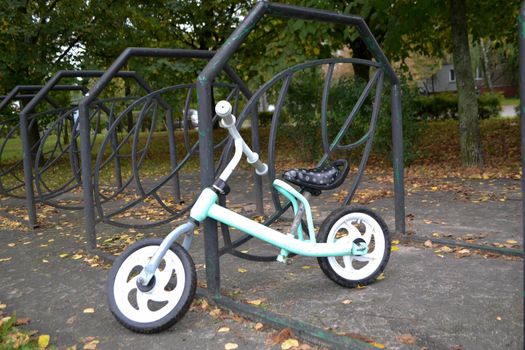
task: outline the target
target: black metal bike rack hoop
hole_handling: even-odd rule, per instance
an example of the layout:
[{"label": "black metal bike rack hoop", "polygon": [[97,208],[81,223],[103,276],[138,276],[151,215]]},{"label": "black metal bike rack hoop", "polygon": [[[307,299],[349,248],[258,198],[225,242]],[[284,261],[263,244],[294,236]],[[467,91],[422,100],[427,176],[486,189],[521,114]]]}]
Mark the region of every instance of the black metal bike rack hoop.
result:
[{"label": "black metal bike rack hoop", "polygon": [[[25,199],[26,195],[18,192],[25,187],[24,179],[16,175],[19,170],[23,171],[22,160],[5,164],[4,152],[10,139],[16,135],[20,128],[19,118],[14,116],[8,117],[1,116],[2,111],[13,102],[19,102],[24,105],[31,101],[44,86],[42,85],[19,85],[14,88],[4,97],[0,103],[0,130],[3,140],[0,145],[0,194],[4,196],[20,199]],[[73,85],[56,85],[50,90],[55,91],[78,91],[87,92],[87,88],[83,86]],[[45,99],[50,106],[46,113],[59,112],[65,109],[59,105],[61,104],[50,96],[46,94]],[[11,181],[4,180],[9,177]]]},{"label": "black metal bike rack hoop", "polygon": [[[64,193],[64,191],[60,190],[45,196],[36,196],[34,182],[35,178],[32,152],[36,151],[29,141],[29,130],[31,123],[35,123],[40,114],[34,112],[36,107],[44,100],[48,100],[50,91],[68,89],[60,89],[61,85],[57,85],[62,79],[69,78],[97,78],[102,76],[105,72],[92,70],[76,71],[63,70],[56,73],[35,95],[22,110],[19,115],[20,123],[20,133],[24,155],[23,161],[24,173],[25,199],[28,213],[29,225],[32,227],[38,227],[36,207],[36,202],[43,201],[52,204],[51,199]],[[132,79],[141,87],[147,90],[149,87],[145,81],[135,72],[119,72],[115,77]],[[87,94],[88,90],[85,86],[79,85],[74,88],[80,90],[83,94]],[[69,190],[80,185],[80,179],[76,176],[76,183],[74,186],[64,187]],[[71,145],[76,145],[75,134],[72,134],[72,140]],[[72,162],[73,170],[72,168],[73,175],[77,175],[78,171],[74,168],[75,164]],[[82,206],[77,207],[71,206],[66,209],[82,209]],[[66,115],[72,111],[64,108]],[[40,182],[41,180],[37,173],[36,178]],[[48,134],[46,129],[44,136]],[[100,108],[105,109],[104,105]],[[57,203],[55,206],[60,207]],[[59,118],[63,117],[63,113]],[[42,189],[37,187],[39,191]]]},{"label": "black metal bike rack hoop", "polygon": [[[199,116],[200,161],[201,167],[200,172],[202,189],[209,186],[214,182],[213,133],[213,126],[211,122],[213,114],[211,103],[212,99],[211,84],[220,72],[264,15],[276,16],[346,25],[355,27],[376,61],[368,61],[354,62],[374,66],[377,70],[373,79],[377,85],[375,101],[379,103],[383,78],[387,78],[391,83],[391,113],[393,153],[395,206],[395,232],[405,233],[404,179],[401,95],[400,82],[391,66],[365,22],[361,17],[330,12],[316,9],[273,3],[265,1],[259,1],[221,47],[199,75],[197,83]],[[220,305],[237,311],[252,319],[260,319],[270,322],[276,315],[247,307],[227,297],[220,295],[220,255],[226,251],[219,249],[218,239],[217,222],[208,218],[203,224],[204,230],[207,289],[204,293]],[[276,129],[276,121],[279,117],[281,105],[293,72],[295,67],[273,78],[283,80],[272,122],[272,129]],[[313,327],[311,331],[306,331],[310,337],[322,342],[327,342],[337,347],[358,348],[357,344],[339,344],[333,339],[328,339],[326,335]],[[366,143],[365,151],[360,168],[361,174],[367,155],[367,148],[371,142],[378,111],[373,110],[370,130],[361,144]],[[305,332],[303,327],[292,320],[286,320],[285,324],[301,334]],[[276,176],[272,172],[272,140],[269,140],[269,159],[269,180]],[[266,223],[268,224],[282,213],[285,207],[278,210],[280,205],[274,195],[274,201],[277,211]],[[247,104],[247,109],[257,99],[257,95],[266,89],[263,85]],[[332,152],[323,133],[323,147],[326,153]],[[325,62],[331,70],[338,60],[328,58]],[[241,244],[250,238],[246,237],[233,244]],[[316,65],[315,61],[302,66]],[[270,130],[270,136],[275,135],[275,131]],[[350,201],[352,192],[345,202]],[[243,112],[238,119],[242,120]],[[356,182],[351,191],[355,190]],[[326,88],[323,97],[327,95]],[[329,84],[325,81],[325,87]],[[268,84],[274,84],[271,80]]]},{"label": "black metal bike rack hoop", "polygon": [[[395,199],[395,231],[403,234],[405,230],[404,211],[403,151],[400,83],[394,71],[362,17],[341,14],[309,8],[259,1],[221,47],[199,75],[197,86],[199,101],[199,127],[201,171],[201,183],[203,188],[210,186],[214,180],[213,175],[214,164],[213,155],[213,127],[211,121],[213,114],[211,107],[211,83],[264,15],[279,16],[292,18],[341,24],[355,27],[374,57],[375,61],[364,61],[360,63],[375,66],[379,75],[371,79],[382,79],[383,75],[390,80],[392,87],[391,95],[392,115],[392,131]],[[215,221],[208,219],[204,222],[205,238],[206,266],[207,285],[211,294],[220,298],[219,290],[220,286],[219,253],[217,226]],[[247,109],[260,90],[264,90],[264,85],[248,103]],[[336,61],[326,60],[326,64],[335,64]],[[282,90],[286,90],[286,82]]]},{"label": "black metal bike rack hoop", "polygon": [[[178,172],[189,157],[185,157],[179,162],[176,156],[176,146],[173,121],[171,117],[173,107],[164,102],[161,95],[167,92],[179,89],[189,89],[184,108],[184,115],[188,109],[191,91],[195,89],[193,84],[181,84],[155,91],[149,90],[146,95],[138,99],[117,117],[108,128],[109,135],[116,131],[119,122],[127,113],[131,113],[132,109],[140,105],[144,106],[136,119],[139,125],[144,119],[148,105],[153,101],[157,101],[166,111],[166,124],[168,132],[168,149],[170,156],[171,173],[156,183],[152,188],[145,190],[141,180],[137,174],[145,153],[138,155],[137,146],[137,140],[140,129],[136,124],[130,133],[119,140],[104,139],[93,169],[91,163],[90,128],[89,124],[90,106],[111,80],[127,62],[132,57],[193,59],[208,60],[216,54],[212,51],[200,50],[148,48],[130,47],[124,50],[90,90],[86,97],[79,102],[79,110],[81,169],[86,236],[88,244],[88,249],[111,259],[108,255],[96,250],[96,224],[102,221],[109,224],[121,227],[150,227],[162,224],[173,220],[185,213],[191,205],[185,203],[186,209],[175,212],[166,205],[156,192],[166,183],[171,182],[175,200],[179,199],[180,194]],[[100,171],[107,163],[109,159],[104,159],[104,148],[112,143],[113,153],[109,158],[119,159],[118,153],[124,142],[131,138],[133,143],[131,158],[132,177],[122,181],[117,181],[117,190],[107,196],[100,192]],[[149,196],[154,200],[170,215],[166,218],[157,222],[136,225],[113,219],[117,216],[139,204]],[[116,209],[109,213],[104,212],[102,204],[120,194],[132,181],[135,185],[139,198]],[[214,84],[238,90],[248,99],[252,96],[249,89],[231,67],[225,65],[223,70],[234,85]],[[262,180],[254,174],[255,184],[254,196],[258,211],[262,212]],[[259,136],[257,114],[255,111],[252,115],[252,138],[255,151],[259,151]],[[190,149],[187,137],[187,120],[185,115],[184,122],[185,147],[191,155],[199,150],[196,144]],[[150,130],[147,142],[152,138]],[[225,143],[221,142],[217,147]]]}]

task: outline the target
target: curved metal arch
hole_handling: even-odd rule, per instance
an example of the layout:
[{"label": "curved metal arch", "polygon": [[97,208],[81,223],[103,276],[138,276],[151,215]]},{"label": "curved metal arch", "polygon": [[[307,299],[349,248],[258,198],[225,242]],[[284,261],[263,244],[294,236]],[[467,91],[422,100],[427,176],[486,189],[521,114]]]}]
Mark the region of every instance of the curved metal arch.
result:
[{"label": "curved metal arch", "polygon": [[[394,157],[395,204],[396,214],[396,231],[404,232],[404,197],[401,105],[399,81],[394,71],[376,41],[362,17],[341,14],[315,9],[272,3],[263,0],[258,2],[234,31],[199,75],[198,79],[199,113],[200,136],[201,172],[201,183],[204,188],[210,186],[214,180],[212,169],[214,163],[211,138],[213,134],[211,121],[212,109],[210,105],[211,97],[210,83],[233,55],[256,25],[266,13],[280,16],[355,26],[360,35],[377,62],[385,72],[392,83],[392,130],[394,145],[393,149]],[[220,281],[219,262],[219,255],[216,223],[209,219],[204,222],[206,254],[206,266],[213,266],[213,269],[207,269],[207,276],[208,288],[212,294],[218,294]]]},{"label": "curved metal arch", "polygon": [[[136,100],[118,115],[108,130],[108,135],[114,133],[121,121],[125,120],[126,115],[139,106],[143,106],[132,129],[120,140],[111,154],[106,157],[106,151],[111,141],[107,136],[102,142],[96,157],[95,165],[93,169],[93,182],[95,206],[100,221],[121,227],[143,228],[156,226],[176,219],[185,214],[191,207],[195,199],[186,202],[181,209],[173,210],[160,198],[158,191],[169,182],[171,178],[181,170],[191,157],[198,153],[198,140],[192,145],[186,144],[187,154],[170,173],[158,180],[153,186],[146,190],[143,186],[139,170],[148,148],[149,140],[152,136],[152,129],[148,134],[148,139],[139,151],[137,146],[141,125],[148,116],[148,108],[156,101],[158,96],[174,91],[187,89],[189,92],[194,91],[194,84],[180,84],[174,86],[155,91]],[[132,144],[131,161],[132,174],[124,181],[122,186],[118,188],[110,195],[105,195],[101,189],[101,171],[130,139]],[[114,220],[115,216],[121,215],[144,202],[148,198],[153,198],[165,212],[168,218],[144,224]],[[114,199],[132,184],[138,197],[115,209],[108,211],[104,209],[104,204]],[[225,99],[230,100],[239,100],[239,87],[235,85],[218,82],[213,85],[222,88],[226,88],[230,91]],[[222,148],[228,138],[226,137],[216,144],[216,149]],[[185,139],[189,140],[189,129],[185,120],[186,127],[184,129]],[[188,104],[186,97],[184,105],[183,115],[187,115]]]},{"label": "curved metal arch", "polygon": [[[305,62],[288,68],[278,73],[256,91],[239,116],[238,125],[243,123],[250,109],[257,104],[259,98],[271,88],[282,82],[272,119],[268,145],[268,180],[275,210],[263,224],[271,226],[290,206],[289,202],[281,203],[279,194],[271,185],[276,177],[275,163],[276,159],[276,144],[281,112],[284,106],[285,98],[295,73],[318,66],[328,65],[322,96],[321,109],[323,147],[325,153],[316,166],[320,166],[327,161],[332,153],[338,149],[354,149],[366,143],[358,170],[350,187],[349,193],[345,199],[343,205],[347,205],[353,197],[361,178],[370,153],[378,116],[381,99],[384,73],[382,68],[372,61],[338,58],[333,58]],[[366,85],[357,102],[341,127],[333,142],[328,143],[327,122],[327,114],[330,82],[332,78],[333,66],[339,63],[364,64],[376,68],[376,72]],[[376,88],[375,97],[372,107],[368,131],[358,140],[350,145],[339,145],[343,137],[374,87]],[[225,225],[221,225],[225,248],[221,249],[221,254],[230,253],[242,258],[261,261],[270,261],[273,256],[263,257],[248,254],[243,254],[235,249],[250,240],[253,236],[245,235],[233,242],[230,238],[229,228]]]}]

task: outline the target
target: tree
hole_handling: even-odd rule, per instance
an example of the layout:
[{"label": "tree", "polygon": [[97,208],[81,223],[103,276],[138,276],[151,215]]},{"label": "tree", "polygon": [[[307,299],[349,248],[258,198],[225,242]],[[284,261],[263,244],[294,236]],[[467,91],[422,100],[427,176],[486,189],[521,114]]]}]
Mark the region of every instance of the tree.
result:
[{"label": "tree", "polygon": [[383,0],[376,0],[375,5],[384,8],[389,7],[388,14],[389,22],[383,45],[390,56],[402,60],[414,53],[436,56],[442,56],[446,53],[452,52],[457,79],[461,154],[463,165],[468,166],[482,166],[482,156],[481,145],[479,141],[479,123],[477,113],[477,104],[470,58],[470,50],[469,39],[475,41],[484,38],[503,43],[516,42],[515,23],[519,8],[520,0],[500,1],[496,2],[488,0],[451,0],[445,1],[423,0],[414,1],[400,0],[394,2]]},{"label": "tree", "polygon": [[454,68],[456,76],[458,95],[459,122],[460,128],[460,146],[462,163],[466,166],[481,166],[483,163],[478,116],[478,105],[475,88],[474,77],[472,71],[466,14],[466,0],[450,0],[450,21],[451,25]]}]

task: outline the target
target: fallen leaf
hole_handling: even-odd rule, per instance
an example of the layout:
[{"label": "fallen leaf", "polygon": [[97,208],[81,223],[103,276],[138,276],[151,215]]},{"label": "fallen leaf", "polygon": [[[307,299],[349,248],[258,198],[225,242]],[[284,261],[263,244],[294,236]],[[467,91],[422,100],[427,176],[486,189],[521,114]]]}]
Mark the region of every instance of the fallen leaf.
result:
[{"label": "fallen leaf", "polygon": [[10,243],[9,242],[8,247],[14,247],[17,245],[14,243]]},{"label": "fallen leaf", "polygon": [[80,254],[76,254],[72,256],[73,261],[74,260],[78,260],[82,258],[83,256]]},{"label": "fallen leaf", "polygon": [[45,349],[49,345],[50,337],[48,334],[43,334],[38,337],[38,347],[41,349]]},{"label": "fallen leaf", "polygon": [[253,300],[248,300],[247,303],[249,304],[258,306],[262,304],[263,300],[261,299],[257,299]]},{"label": "fallen leaf", "polygon": [[244,268],[239,268],[236,270],[240,273],[246,273],[248,270]]},{"label": "fallen leaf", "polygon": [[219,328],[217,332],[220,333],[225,333],[230,331],[230,328],[228,327],[223,327]]},{"label": "fallen leaf", "polygon": [[5,304],[0,304],[0,310],[1,310],[5,309],[7,305]]},{"label": "fallen leaf", "polygon": [[342,301],[342,304],[348,305],[352,303],[352,300],[348,299],[346,299]]},{"label": "fallen leaf", "polygon": [[398,244],[401,242],[398,240],[392,240],[392,242],[390,243],[394,244]]},{"label": "fallen leaf", "polygon": [[258,331],[262,330],[264,326],[262,323],[258,322],[257,322],[254,327],[255,330]]},{"label": "fallen leaf", "polygon": [[218,318],[221,314],[221,310],[218,308],[216,308],[209,312],[211,313],[208,314],[214,318]]},{"label": "fallen leaf", "polygon": [[431,224],[432,222],[432,220],[429,220],[425,219],[423,220],[425,224]]},{"label": "fallen leaf", "polygon": [[271,342],[272,340],[273,344],[279,344],[283,342],[285,340],[291,338],[293,338],[293,335],[290,329],[289,328],[285,328],[278,332],[273,334],[271,337]]},{"label": "fallen leaf", "polygon": [[399,247],[394,245],[395,246],[391,246],[391,251],[393,252],[394,251],[398,251],[399,249]]},{"label": "fallen leaf", "polygon": [[0,258],[0,262],[6,262],[11,260],[12,258],[13,257],[8,257],[6,258]]},{"label": "fallen leaf", "polygon": [[412,344],[416,344],[416,338],[413,336],[409,334],[403,334],[396,336],[396,338],[400,343],[409,345]]},{"label": "fallen leaf", "polygon": [[375,279],[378,281],[383,280],[385,277],[384,273],[382,273]]},{"label": "fallen leaf", "polygon": [[456,252],[456,257],[458,258],[462,258],[473,254],[472,253],[469,249],[464,248]]},{"label": "fallen leaf", "polygon": [[424,246],[427,248],[431,248],[433,247],[432,242],[431,240],[428,240],[424,242]]},{"label": "fallen leaf", "polygon": [[380,349],[384,349],[385,347],[385,345],[384,344],[373,341],[374,342],[369,343],[373,346]]},{"label": "fallen leaf", "polygon": [[49,261],[45,259],[42,259],[42,262],[45,263],[49,263]]},{"label": "fallen leaf", "polygon": [[71,325],[75,322],[77,317],[75,316],[71,316],[73,317],[68,318],[66,322],[67,324]]},{"label": "fallen leaf", "polygon": [[99,340],[93,340],[89,342],[85,344],[84,343],[83,349],[86,350],[96,350],[97,346],[99,342]]},{"label": "fallen leaf", "polygon": [[499,315],[498,317],[497,315],[496,320],[501,321],[502,319]]},{"label": "fallen leaf", "polygon": [[293,347],[298,347],[299,345],[299,344],[298,340],[291,338],[286,340],[281,344],[281,349],[284,350],[288,350],[292,348]]},{"label": "fallen leaf", "polygon": [[85,308],[83,311],[83,313],[88,314],[90,314],[95,313],[95,309],[93,308]]},{"label": "fallen leaf", "polygon": [[225,349],[226,350],[233,350],[238,348],[238,344],[234,343],[226,343],[224,347]]},{"label": "fallen leaf", "polygon": [[61,258],[65,258],[70,255],[67,253],[63,253],[58,256]]},{"label": "fallen leaf", "polygon": [[506,240],[506,243],[511,244],[517,244],[519,243],[515,240],[509,239],[510,240]]},{"label": "fallen leaf", "polygon": [[21,317],[23,318],[17,318],[14,324],[16,326],[26,325],[30,322],[30,318],[26,317]]}]

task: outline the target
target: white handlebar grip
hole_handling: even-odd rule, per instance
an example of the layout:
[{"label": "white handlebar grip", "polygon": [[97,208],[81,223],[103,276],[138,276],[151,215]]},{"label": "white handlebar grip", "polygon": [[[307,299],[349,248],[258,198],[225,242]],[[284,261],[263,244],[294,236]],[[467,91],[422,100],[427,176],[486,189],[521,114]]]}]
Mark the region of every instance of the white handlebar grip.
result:
[{"label": "white handlebar grip", "polygon": [[216,114],[221,118],[225,118],[231,115],[232,111],[232,107],[230,103],[229,102],[225,100],[221,100],[216,104],[215,109]]}]

